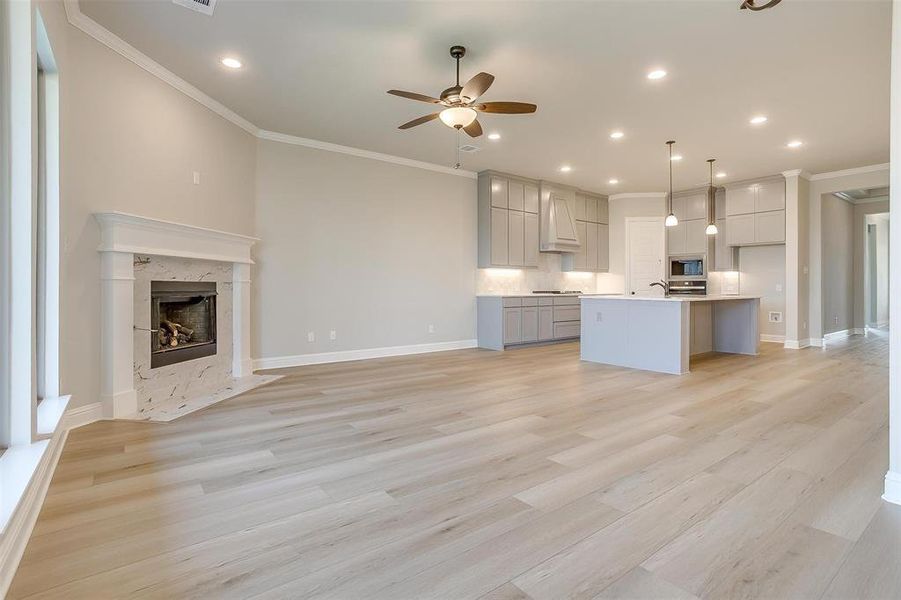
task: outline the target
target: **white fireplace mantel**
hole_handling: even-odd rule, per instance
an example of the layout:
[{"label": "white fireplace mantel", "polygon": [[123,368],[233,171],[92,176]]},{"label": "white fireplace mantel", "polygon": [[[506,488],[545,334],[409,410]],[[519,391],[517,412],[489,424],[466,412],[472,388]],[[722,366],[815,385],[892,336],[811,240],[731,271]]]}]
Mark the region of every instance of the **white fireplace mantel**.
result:
[{"label": "white fireplace mantel", "polygon": [[233,353],[232,376],[238,378],[253,375],[250,354],[250,282],[251,249],[258,238],[116,212],[102,212],[94,215],[101,228],[101,309],[101,394],[104,416],[108,418],[133,418],[137,411],[137,398],[134,383],[134,254],[165,256],[233,263]]}]

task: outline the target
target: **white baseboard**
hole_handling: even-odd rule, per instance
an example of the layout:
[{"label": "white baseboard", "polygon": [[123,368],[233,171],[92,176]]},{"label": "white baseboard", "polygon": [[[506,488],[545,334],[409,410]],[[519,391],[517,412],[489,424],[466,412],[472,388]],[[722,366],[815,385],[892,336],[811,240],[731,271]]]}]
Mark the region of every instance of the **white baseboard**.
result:
[{"label": "white baseboard", "polygon": [[809,347],[811,344],[809,337],[808,339],[796,340],[785,340],[784,344],[784,348],[789,349],[801,349]]},{"label": "white baseboard", "polygon": [[764,334],[760,334],[760,342],[767,342],[784,343],[785,335]]},{"label": "white baseboard", "polygon": [[824,342],[823,338],[810,338],[810,346],[815,347],[823,347]]},{"label": "white baseboard", "polygon": [[62,418],[61,425],[61,429],[69,430],[89,424],[102,419],[102,402],[98,402],[69,409]]},{"label": "white baseboard", "polygon": [[49,441],[45,440],[46,447],[25,491],[0,538],[0,598],[5,597],[26,547],[39,514],[60,455],[68,434],[67,430],[60,427]]},{"label": "white baseboard", "polygon": [[854,328],[849,330],[850,331],[850,335],[863,335],[867,332],[865,328]]},{"label": "white baseboard", "polygon": [[473,348],[477,347],[477,339],[399,346],[322,353],[260,358],[254,359],[253,366],[254,370],[281,368],[369,359],[376,358],[417,354],[453,350]]},{"label": "white baseboard", "polygon": [[882,497],[885,501],[895,504],[901,505],[901,474],[891,471],[886,472],[885,480],[884,493]]}]

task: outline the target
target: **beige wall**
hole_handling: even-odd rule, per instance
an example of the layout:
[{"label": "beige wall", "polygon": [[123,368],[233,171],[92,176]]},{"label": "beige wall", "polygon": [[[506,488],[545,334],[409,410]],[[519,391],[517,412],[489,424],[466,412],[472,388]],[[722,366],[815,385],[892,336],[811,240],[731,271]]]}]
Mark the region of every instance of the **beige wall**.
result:
[{"label": "beige wall", "polygon": [[[60,71],[61,205],[61,393],[73,394],[72,407],[99,401],[100,345],[98,333],[100,292],[99,229],[91,214],[98,211],[120,211],[245,234],[254,233],[253,200],[255,138],[68,24],[61,1],[38,2]],[[201,185],[193,185],[192,171],[201,172]]]},{"label": "beige wall", "polygon": [[[785,292],[786,266],[786,245],[742,246],[739,251],[740,279],[740,290],[742,294],[758,295],[761,297],[760,304],[759,327],[761,335],[784,336],[786,332],[785,322],[786,302]],[[783,321],[776,323],[769,322],[767,314],[771,311],[783,312]]]},{"label": "beige wall", "polygon": [[665,199],[662,193],[643,194],[614,195],[609,198],[610,253],[609,274],[603,279],[603,285],[599,287],[599,291],[611,293],[625,293],[626,250],[625,245],[625,221],[627,217],[665,217]]},{"label": "beige wall", "polygon": [[[253,312],[254,358],[268,358],[392,346],[475,339],[475,316],[477,187],[474,179],[293,145],[260,140],[257,153],[256,233],[262,240],[256,252]],[[315,342],[306,341],[310,330],[315,333]],[[328,339],[331,329],[337,332],[337,340]],[[435,333],[428,333],[428,324],[435,326]]]},{"label": "beige wall", "polygon": [[848,202],[832,194],[827,194],[822,197],[822,226],[827,235],[826,242],[823,247],[823,332],[828,333],[846,330],[852,328],[854,296],[853,287],[854,265],[854,207]]}]

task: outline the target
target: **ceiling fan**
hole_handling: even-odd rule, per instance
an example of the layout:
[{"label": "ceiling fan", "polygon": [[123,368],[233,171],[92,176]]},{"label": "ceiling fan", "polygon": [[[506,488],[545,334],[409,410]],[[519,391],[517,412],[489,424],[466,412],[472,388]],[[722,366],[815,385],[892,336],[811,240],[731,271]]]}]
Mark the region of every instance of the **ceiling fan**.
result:
[{"label": "ceiling fan", "polygon": [[455,45],[450,48],[450,54],[456,61],[456,84],[444,90],[438,98],[412,92],[391,89],[387,93],[400,97],[443,106],[442,110],[423,116],[400,125],[398,129],[408,129],[438,118],[449,127],[466,132],[471,137],[482,136],[482,128],[477,118],[479,112],[499,114],[524,114],[533,113],[538,109],[535,104],[516,102],[492,102],[476,103],[477,99],[488,90],[496,77],[483,71],[479,73],[462,86],[460,84],[460,59],[465,56],[466,50],[463,46]]}]

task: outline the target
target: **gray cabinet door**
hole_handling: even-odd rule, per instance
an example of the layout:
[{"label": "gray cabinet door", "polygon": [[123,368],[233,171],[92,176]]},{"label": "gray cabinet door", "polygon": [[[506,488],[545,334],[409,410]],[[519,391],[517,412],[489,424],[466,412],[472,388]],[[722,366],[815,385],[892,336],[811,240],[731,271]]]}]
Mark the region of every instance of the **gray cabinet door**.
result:
[{"label": "gray cabinet door", "polygon": [[526,184],[524,186],[524,211],[537,214],[539,211],[539,190],[537,186]]},{"label": "gray cabinet door", "polygon": [[552,340],[554,336],[553,306],[539,306],[538,311],[538,337],[539,341],[543,341]]},{"label": "gray cabinet door", "polygon": [[748,184],[750,185],[727,189],[726,194],[725,206],[726,216],[729,216],[754,213],[756,209],[757,188],[756,184]]},{"label": "gray cabinet door", "polygon": [[785,185],[784,180],[780,180],[763,182],[757,185],[757,191],[756,212],[763,212],[781,210],[785,209]]},{"label": "gray cabinet door", "polygon": [[578,221],[586,221],[586,197],[582,194],[577,193],[575,196],[574,218]]},{"label": "gray cabinet door", "polygon": [[524,187],[523,183],[512,180],[508,182],[508,208],[512,210],[516,210],[520,211],[524,210]]},{"label": "gray cabinet door", "polygon": [[679,221],[677,225],[666,228],[668,255],[678,255],[686,253],[686,227],[684,221]]},{"label": "gray cabinet door", "polygon": [[[683,211],[685,220],[706,219],[707,209],[706,196],[705,192],[684,197],[683,200]],[[680,220],[684,217],[677,215]]]},{"label": "gray cabinet door", "polygon": [[746,214],[742,215],[727,216],[726,221],[726,227],[727,245],[732,246],[751,244],[755,243],[756,239],[755,224],[755,214]]},{"label": "gray cabinet door", "polygon": [[598,198],[597,203],[598,215],[598,223],[609,224],[609,202],[607,198]]},{"label": "gray cabinet door", "polygon": [[504,344],[516,344],[522,342],[522,308],[504,308]]},{"label": "gray cabinet door", "polygon": [[524,229],[524,265],[530,267],[537,267],[539,260],[539,219],[537,214],[531,213],[524,213],[525,224]]},{"label": "gray cabinet door", "polygon": [[491,264],[497,266],[505,266],[509,265],[508,242],[508,227],[507,210],[499,208],[492,208],[490,214],[490,246]]},{"label": "gray cabinet door", "polygon": [[596,223],[598,219],[597,202],[597,198],[593,196],[585,196],[586,208],[586,215],[585,220],[589,222]]},{"label": "gray cabinet door", "polygon": [[690,220],[685,222],[685,252],[688,254],[703,254],[707,252],[706,220],[701,219]]},{"label": "gray cabinet door", "polygon": [[583,221],[576,221],[576,227],[580,242],[580,246],[577,252],[573,253],[573,270],[578,271],[583,271],[587,269],[587,223]]},{"label": "gray cabinet door", "polygon": [[732,253],[732,249],[726,244],[726,230],[727,226],[725,217],[716,220],[718,231],[715,242],[715,259],[714,270],[719,271],[731,271],[733,266],[731,261]]},{"label": "gray cabinet door", "polygon": [[534,342],[538,341],[539,325],[539,310],[537,306],[535,307],[527,307],[522,308],[521,323],[521,339],[523,343],[530,342]]},{"label": "gray cabinet door", "polygon": [[598,224],[590,222],[586,224],[586,242],[585,246],[586,260],[586,271],[595,271],[598,266]]},{"label": "gray cabinet door", "polygon": [[777,211],[764,212],[756,214],[756,239],[757,243],[781,243],[785,241],[785,210],[775,210]]},{"label": "gray cabinet door", "polygon": [[525,232],[524,213],[512,210],[508,212],[508,240],[509,253],[508,257],[510,266],[524,266],[525,262],[525,248],[524,244],[525,238]]},{"label": "gray cabinet door", "polygon": [[506,179],[496,177],[492,177],[490,181],[490,190],[491,206],[493,207],[506,209],[508,206],[508,183]]},{"label": "gray cabinet door", "polygon": [[601,272],[605,272],[609,271],[609,226],[606,224],[598,224],[598,256],[597,271]]}]

